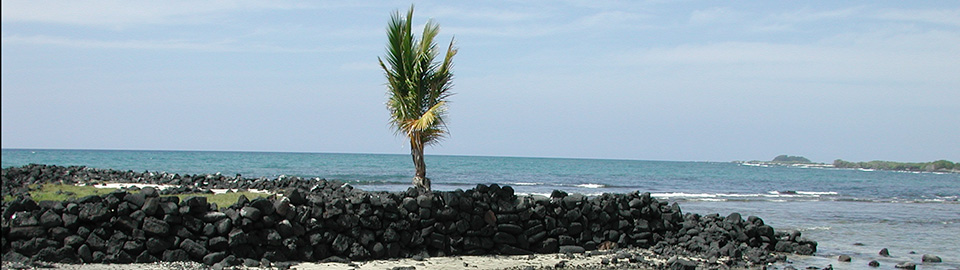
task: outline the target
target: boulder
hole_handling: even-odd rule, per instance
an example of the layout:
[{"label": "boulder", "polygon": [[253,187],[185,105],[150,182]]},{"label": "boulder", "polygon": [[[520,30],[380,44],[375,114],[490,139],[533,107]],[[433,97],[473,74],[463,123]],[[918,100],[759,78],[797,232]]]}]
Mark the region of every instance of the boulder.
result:
[{"label": "boulder", "polygon": [[227,256],[226,252],[214,252],[203,256],[202,260],[201,260],[203,264],[208,265],[212,265],[216,263],[221,262],[224,258],[228,257]]},{"label": "boulder", "polygon": [[841,255],[838,257],[838,261],[843,262],[851,262],[852,258],[850,256],[846,255]]},{"label": "boulder", "polygon": [[496,232],[493,237],[493,239],[495,243],[506,244],[514,244],[518,241],[517,240],[515,236],[505,232],[500,231],[502,232]]},{"label": "boulder", "polygon": [[181,249],[177,249],[173,250],[166,250],[162,255],[162,261],[170,262],[185,261],[190,261],[190,255],[185,251]]},{"label": "boulder", "polygon": [[[498,250],[500,254],[507,255],[528,255],[533,254],[533,252],[510,245],[501,245]],[[502,193],[502,188],[501,191]]]},{"label": "boulder", "polygon": [[432,208],[433,206],[433,198],[432,196],[424,195],[419,195],[416,199],[418,206],[422,208]]},{"label": "boulder", "polygon": [[683,259],[671,258],[672,259],[667,262],[668,266],[668,269],[673,270],[693,270],[697,269],[697,264],[694,262],[687,260]]},{"label": "boulder", "polygon": [[148,252],[146,251],[145,251],[140,254],[134,259],[136,263],[154,263],[159,261],[159,259]]},{"label": "boulder", "polygon": [[162,236],[167,235],[170,231],[170,227],[167,223],[162,220],[152,217],[146,217],[143,221],[141,228],[144,232],[149,233],[154,235],[158,235]]},{"label": "boulder", "polygon": [[141,194],[148,198],[159,197],[159,193],[156,188],[155,188],[151,186],[141,188],[139,195],[140,194]]},{"label": "boulder", "polygon": [[63,221],[61,215],[52,210],[46,210],[40,217],[39,221],[40,225],[46,228],[50,228],[59,226],[63,225]]},{"label": "boulder", "polygon": [[41,237],[45,235],[46,231],[43,227],[39,226],[31,226],[27,227],[14,227],[9,229],[9,235],[11,239],[29,239],[34,238]]},{"label": "boulder", "polygon": [[81,205],[79,214],[78,216],[80,220],[96,223],[98,223],[109,220],[111,216],[112,217],[110,209],[101,204],[97,203],[86,203]]},{"label": "boulder", "polygon": [[585,252],[585,248],[580,246],[570,245],[564,245],[559,247],[559,253],[569,254],[574,253],[583,253]]},{"label": "boulder", "polygon": [[207,248],[203,245],[191,239],[184,239],[180,244],[180,248],[188,253],[190,257],[197,259],[201,259],[208,254]]},{"label": "boulder", "polygon": [[916,268],[916,264],[912,262],[903,262],[896,264],[895,267],[901,269],[915,270]]},{"label": "boulder", "polygon": [[401,206],[406,210],[410,212],[413,212],[418,211],[419,206],[416,199],[409,197],[404,197],[401,203]]},{"label": "boulder", "polygon": [[924,263],[940,263],[943,261],[942,260],[939,256],[928,254],[924,254],[922,257],[921,261]]},{"label": "boulder", "polygon": [[517,235],[521,234],[523,232],[523,228],[521,226],[513,224],[498,224],[497,227],[498,231],[505,232],[510,234]]},{"label": "boulder", "polygon": [[338,234],[331,245],[331,248],[339,254],[343,254],[347,252],[350,248],[354,242],[354,239],[350,237],[343,234]]},{"label": "boulder", "polygon": [[251,220],[256,221],[260,220],[262,218],[262,214],[261,210],[255,207],[249,206],[241,208],[240,212],[240,216]]}]

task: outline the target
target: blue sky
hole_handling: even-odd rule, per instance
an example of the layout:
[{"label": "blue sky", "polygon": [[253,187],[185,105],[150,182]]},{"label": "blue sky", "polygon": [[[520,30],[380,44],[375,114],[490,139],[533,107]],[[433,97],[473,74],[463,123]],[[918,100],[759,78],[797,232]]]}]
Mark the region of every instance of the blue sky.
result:
[{"label": "blue sky", "polygon": [[[416,1],[415,21],[421,27],[430,17],[441,25],[441,47],[453,37],[461,52],[454,58],[455,86],[449,112],[450,136],[427,154],[567,157],[715,161],[770,159],[779,154],[801,155],[825,163],[835,159],[921,161],[960,158],[960,1]],[[393,1],[320,2],[280,1],[2,1],[2,148],[27,148],[270,151],[373,153],[408,153],[408,145],[389,128],[384,77],[376,59],[384,54],[386,25],[393,10],[405,11],[412,3]]]}]

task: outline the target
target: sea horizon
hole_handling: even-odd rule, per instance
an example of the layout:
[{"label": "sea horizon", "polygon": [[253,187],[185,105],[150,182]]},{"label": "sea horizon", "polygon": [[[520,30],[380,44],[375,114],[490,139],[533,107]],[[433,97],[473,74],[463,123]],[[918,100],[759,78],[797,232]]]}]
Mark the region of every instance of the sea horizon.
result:
[{"label": "sea horizon", "polygon": [[[345,152],[303,151],[286,151],[264,150],[182,150],[160,149],[98,149],[76,148],[0,148],[0,151],[5,150],[38,150],[43,151],[47,150],[88,151],[131,151],[154,152],[211,152],[234,153],[263,153],[286,154],[333,154],[356,155],[386,155],[409,156],[409,153],[387,153],[365,152]],[[707,163],[728,163],[737,162],[743,160],[715,161],[717,160],[678,160],[627,158],[593,157],[546,156],[497,155],[452,154],[434,154],[426,153],[425,156],[450,157],[481,157],[504,158],[554,159],[583,160],[600,160],[623,161],[639,161],[662,162],[684,162]]]}]

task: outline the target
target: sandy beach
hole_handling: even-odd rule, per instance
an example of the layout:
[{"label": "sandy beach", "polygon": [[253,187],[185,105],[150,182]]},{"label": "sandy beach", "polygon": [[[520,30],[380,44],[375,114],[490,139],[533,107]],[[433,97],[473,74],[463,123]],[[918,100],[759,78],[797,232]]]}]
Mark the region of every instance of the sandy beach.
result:
[{"label": "sandy beach", "polygon": [[[648,250],[632,248],[606,251],[590,251],[579,254],[545,254],[506,256],[498,255],[472,256],[457,256],[377,260],[354,262],[327,262],[279,263],[270,268],[241,266],[227,267],[229,269],[268,269],[331,270],[414,269],[471,269],[482,270],[505,269],[632,269],[655,269],[669,265],[670,260],[659,257]],[[193,269],[206,269],[210,267],[196,262],[171,262],[123,264],[60,264],[36,263],[28,265],[4,261],[2,269],[49,268],[71,270],[92,270],[96,269],[125,270]],[[689,262],[706,261],[696,258],[684,258]]]}]

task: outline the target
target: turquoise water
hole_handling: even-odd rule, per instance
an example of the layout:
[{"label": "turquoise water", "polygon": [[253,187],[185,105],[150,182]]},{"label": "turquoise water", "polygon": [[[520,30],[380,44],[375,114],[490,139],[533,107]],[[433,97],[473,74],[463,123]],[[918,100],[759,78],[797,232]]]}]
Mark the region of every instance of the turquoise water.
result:
[{"label": "turquoise water", "polygon": [[[679,202],[685,212],[702,214],[739,212],[744,215],[758,215],[776,228],[802,230],[805,236],[820,242],[820,251],[816,257],[794,257],[798,267],[832,265],[838,269],[874,269],[866,266],[869,260],[879,260],[884,268],[892,269],[897,262],[910,260],[919,263],[919,257],[925,253],[940,255],[945,263],[934,265],[920,265],[920,269],[957,269],[960,262],[960,174],[945,174],[780,167],[751,167],[731,163],[501,157],[447,156],[427,156],[428,174],[437,190],[469,189],[479,183],[512,185],[518,193],[547,194],[556,189],[593,195],[602,193],[649,192],[662,199]],[[283,175],[343,180],[365,190],[399,191],[409,188],[413,170],[409,155],[304,153],[70,150],[38,150],[2,149],[2,167],[21,166],[31,163],[71,165],[139,171],[161,171],[184,174],[220,173],[227,175],[274,178]],[[841,254],[852,255],[853,263],[840,263],[834,258]],[[890,249],[893,258],[879,258],[876,252],[885,247]]]}]

